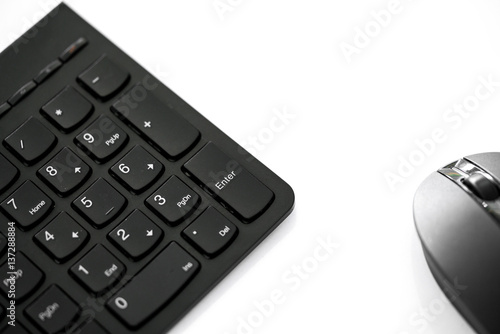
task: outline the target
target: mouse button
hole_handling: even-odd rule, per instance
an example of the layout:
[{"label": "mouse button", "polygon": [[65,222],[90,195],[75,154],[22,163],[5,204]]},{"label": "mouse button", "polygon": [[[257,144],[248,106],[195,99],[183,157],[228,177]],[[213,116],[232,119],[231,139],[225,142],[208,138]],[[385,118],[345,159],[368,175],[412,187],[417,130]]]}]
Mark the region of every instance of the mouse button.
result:
[{"label": "mouse button", "polygon": [[[424,181],[416,192],[413,205],[414,219],[419,236],[426,251],[434,258],[438,265],[448,272],[455,273],[461,272],[464,266],[478,271],[484,271],[485,260],[491,265],[500,263],[500,228],[497,222],[485,209],[457,184],[435,171]],[[497,278],[500,282],[500,269]],[[490,262],[494,257],[494,261]]]},{"label": "mouse button", "polygon": [[491,176],[498,182],[500,179],[500,153],[494,152],[484,153],[472,155],[468,156],[464,158],[479,167]]},{"label": "mouse button", "polygon": [[459,169],[444,167],[438,171],[439,173],[444,175],[455,182],[458,182],[462,180],[466,177],[468,176],[468,174]]},{"label": "mouse button", "polygon": [[483,200],[492,201],[496,199],[500,196],[499,190],[496,184],[489,177],[482,173],[477,172],[470,175],[463,180],[463,184],[477,196]]},{"label": "mouse button", "polygon": [[[475,318],[487,328],[500,328],[498,313],[500,306],[500,266],[500,227],[495,219],[459,185],[445,176],[435,172],[424,181],[416,192],[413,205],[415,224],[431,269],[442,285],[443,290],[448,290],[454,303],[467,317],[470,321]],[[493,315],[490,311],[484,312],[485,305],[497,311]],[[499,333],[500,331],[483,332],[485,333]]]},{"label": "mouse button", "polygon": [[479,170],[474,164],[467,160],[463,159],[459,159],[459,160],[452,163],[447,166],[449,168],[457,169],[461,171],[466,174],[470,174],[471,173]]}]

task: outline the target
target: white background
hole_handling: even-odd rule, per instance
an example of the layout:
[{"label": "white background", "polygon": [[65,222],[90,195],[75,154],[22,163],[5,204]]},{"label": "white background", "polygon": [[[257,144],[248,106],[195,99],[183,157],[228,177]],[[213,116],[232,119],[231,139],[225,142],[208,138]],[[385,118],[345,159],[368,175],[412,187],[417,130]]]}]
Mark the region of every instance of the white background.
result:
[{"label": "white background", "polygon": [[[412,220],[412,199],[418,185],[432,171],[464,155],[500,149],[500,86],[460,122],[447,120],[448,109],[471,99],[482,77],[500,81],[500,3],[492,0],[400,0],[396,10],[381,28],[372,15],[391,7],[391,0],[361,1],[220,0],[105,2],[106,1],[68,1],[73,9],[229,135],[247,148],[251,137],[260,137],[256,156],[291,185],[296,195],[295,209],[291,216],[173,329],[171,333],[379,333],[400,334],[429,333],[474,333],[440,292],[426,264]],[[57,3],[49,0],[3,1],[0,5],[0,49],[4,48]],[[397,173],[400,157],[408,160],[411,155],[418,162],[392,190],[384,176],[387,172]],[[340,246],[331,254],[324,253],[321,262],[311,259],[321,240],[331,239]],[[441,129],[444,139],[427,147],[427,155],[419,154],[417,142],[428,141],[435,129]],[[288,123],[271,133],[269,129],[276,112],[291,114]],[[357,37],[356,54],[346,57],[340,47],[354,44]],[[372,37],[360,44],[358,31],[369,27]],[[289,270],[294,266],[304,267],[309,273],[301,278]],[[272,307],[265,301],[280,290],[283,297]],[[223,13],[213,3],[226,6]],[[258,304],[267,306],[265,311],[259,310]]]}]

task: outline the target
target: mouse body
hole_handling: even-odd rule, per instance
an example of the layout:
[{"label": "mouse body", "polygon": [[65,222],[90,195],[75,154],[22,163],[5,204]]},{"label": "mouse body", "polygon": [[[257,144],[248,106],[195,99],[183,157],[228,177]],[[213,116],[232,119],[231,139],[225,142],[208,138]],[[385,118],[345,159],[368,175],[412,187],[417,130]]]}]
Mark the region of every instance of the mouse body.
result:
[{"label": "mouse body", "polygon": [[422,244],[425,256],[432,273],[442,290],[461,314],[478,333],[496,334],[500,332],[500,153],[484,153],[469,156],[458,160],[431,174],[419,187],[415,195],[413,206],[414,219],[417,231]]}]

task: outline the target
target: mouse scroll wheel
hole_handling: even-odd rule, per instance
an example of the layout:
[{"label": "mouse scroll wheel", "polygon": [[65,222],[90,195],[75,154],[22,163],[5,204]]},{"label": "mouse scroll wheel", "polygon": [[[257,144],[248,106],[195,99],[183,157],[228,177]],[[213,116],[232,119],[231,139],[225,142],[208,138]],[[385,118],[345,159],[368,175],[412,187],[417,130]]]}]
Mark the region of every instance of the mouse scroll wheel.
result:
[{"label": "mouse scroll wheel", "polygon": [[484,174],[480,173],[473,173],[466,178],[463,182],[466,187],[472,191],[475,195],[484,200],[492,201],[500,197],[500,192],[497,186],[488,178]]}]

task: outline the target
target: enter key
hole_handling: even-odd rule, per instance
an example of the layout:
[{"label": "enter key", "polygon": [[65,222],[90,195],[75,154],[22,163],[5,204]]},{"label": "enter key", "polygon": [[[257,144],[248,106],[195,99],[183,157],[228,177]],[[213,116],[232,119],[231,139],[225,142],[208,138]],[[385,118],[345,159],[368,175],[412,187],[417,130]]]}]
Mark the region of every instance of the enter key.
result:
[{"label": "enter key", "polygon": [[184,165],[184,167],[189,175],[201,182],[209,192],[214,197],[230,210],[240,217],[247,221],[252,221],[265,210],[274,198],[273,192],[236,161],[228,156],[223,152],[213,143],[209,142]]}]

